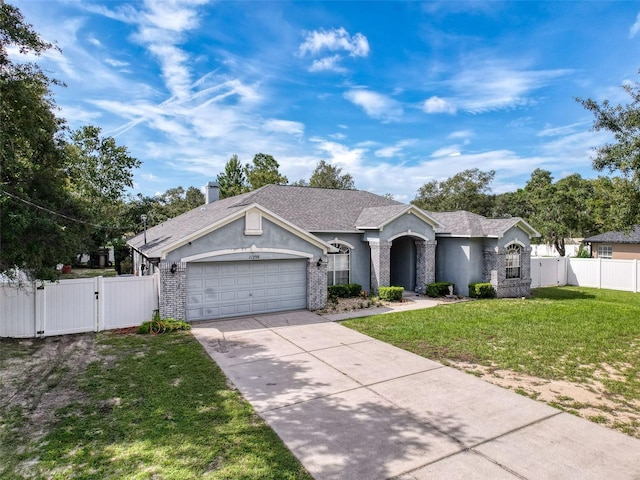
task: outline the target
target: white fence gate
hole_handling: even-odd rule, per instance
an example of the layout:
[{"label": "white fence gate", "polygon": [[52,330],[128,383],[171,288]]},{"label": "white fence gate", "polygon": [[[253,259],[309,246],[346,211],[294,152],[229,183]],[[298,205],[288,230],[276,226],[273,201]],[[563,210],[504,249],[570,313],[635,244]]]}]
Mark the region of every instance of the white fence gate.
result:
[{"label": "white fence gate", "polygon": [[640,292],[640,263],[636,260],[620,260],[614,259],[561,257],[557,258],[537,257],[531,257],[531,268],[532,288],[544,286],[565,285],[570,285],[636,292]]},{"label": "white fence gate", "polygon": [[0,285],[0,337],[22,338],[40,336],[50,336],[93,331],[98,331],[136,326],[151,318],[154,310],[158,309],[158,280],[156,276],[137,277],[89,278],[85,279],[65,280],[40,286],[33,285],[19,288],[7,285]]}]

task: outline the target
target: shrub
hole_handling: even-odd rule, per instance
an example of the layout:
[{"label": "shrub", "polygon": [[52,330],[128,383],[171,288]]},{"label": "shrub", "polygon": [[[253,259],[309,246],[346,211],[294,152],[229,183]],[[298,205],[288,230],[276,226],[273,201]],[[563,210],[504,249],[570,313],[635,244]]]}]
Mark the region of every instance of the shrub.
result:
[{"label": "shrub", "polygon": [[138,329],[138,334],[157,334],[181,330],[190,330],[190,324],[170,318],[164,319],[155,318],[151,321],[144,322]]},{"label": "shrub", "polygon": [[328,296],[331,298],[345,298],[356,297],[360,295],[362,291],[361,285],[353,283],[349,284],[344,284],[334,285],[328,286]]},{"label": "shrub", "polygon": [[449,286],[453,286],[454,284],[450,282],[441,281],[441,282],[430,283],[426,285],[426,295],[430,297],[439,297],[444,296],[449,294]]},{"label": "shrub", "polygon": [[493,286],[489,283],[470,283],[469,286],[469,296],[473,298],[492,298],[496,295]]},{"label": "shrub", "polygon": [[404,288],[399,286],[391,286],[387,287],[379,287],[378,295],[381,300],[392,301],[402,301],[403,291],[404,293]]}]

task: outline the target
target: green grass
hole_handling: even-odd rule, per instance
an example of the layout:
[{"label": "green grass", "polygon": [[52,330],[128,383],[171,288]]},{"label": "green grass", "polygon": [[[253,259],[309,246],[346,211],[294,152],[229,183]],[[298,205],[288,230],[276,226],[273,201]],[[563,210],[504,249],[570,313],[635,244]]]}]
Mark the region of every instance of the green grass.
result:
[{"label": "green grass", "polygon": [[77,386],[81,393],[56,413],[53,425],[42,425],[49,432],[41,439],[27,443],[18,433],[28,414],[17,408],[10,408],[0,414],[0,479],[24,478],[25,465],[35,463],[26,469],[36,478],[69,479],[304,479],[311,478],[275,434],[256,414],[235,390],[229,388],[223,374],[189,333],[180,332],[158,336],[142,335],[98,334],[100,360],[90,364]]},{"label": "green grass", "polygon": [[567,380],[577,382],[588,381],[607,364],[619,372],[624,378],[609,377],[600,380],[610,393],[619,395],[630,400],[640,400],[640,294],[625,292],[572,287],[534,289],[531,299],[492,299],[438,306],[434,308],[368,317],[344,321],[344,325],[423,356],[440,361],[466,361],[516,371],[543,378]]}]

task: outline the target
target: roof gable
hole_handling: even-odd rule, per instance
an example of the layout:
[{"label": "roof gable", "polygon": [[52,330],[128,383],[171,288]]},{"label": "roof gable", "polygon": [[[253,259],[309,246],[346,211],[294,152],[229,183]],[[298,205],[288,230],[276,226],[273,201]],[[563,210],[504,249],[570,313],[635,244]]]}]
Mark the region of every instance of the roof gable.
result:
[{"label": "roof gable", "polygon": [[387,225],[401,216],[407,214],[413,214],[435,229],[441,227],[438,221],[436,220],[426,212],[412,205],[399,204],[397,205],[364,208],[356,221],[356,227],[361,230],[376,229],[382,230]]},{"label": "roof gable", "polygon": [[430,212],[428,213],[444,226],[436,230],[436,235],[444,235],[458,237],[490,237],[501,238],[510,229],[514,227],[519,228],[532,237],[539,237],[540,235],[534,228],[521,218],[517,217],[494,219],[488,218],[466,211],[455,211],[451,212]]}]

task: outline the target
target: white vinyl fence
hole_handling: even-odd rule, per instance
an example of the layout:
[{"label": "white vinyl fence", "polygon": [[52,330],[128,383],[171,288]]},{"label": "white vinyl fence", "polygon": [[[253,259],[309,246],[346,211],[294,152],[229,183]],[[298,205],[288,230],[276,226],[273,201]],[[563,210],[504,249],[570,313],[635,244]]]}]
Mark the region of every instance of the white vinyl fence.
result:
[{"label": "white vinyl fence", "polygon": [[564,257],[553,258],[537,257],[531,257],[531,269],[532,287],[560,285],[570,285],[628,291],[640,292],[640,263],[636,260],[601,259]]},{"label": "white vinyl fence", "polygon": [[41,286],[29,285],[18,288],[5,284],[0,284],[0,337],[24,338],[106,330],[136,326],[152,318],[154,310],[158,309],[158,280],[156,276],[102,278],[101,277],[60,281],[55,283],[47,283]]}]

